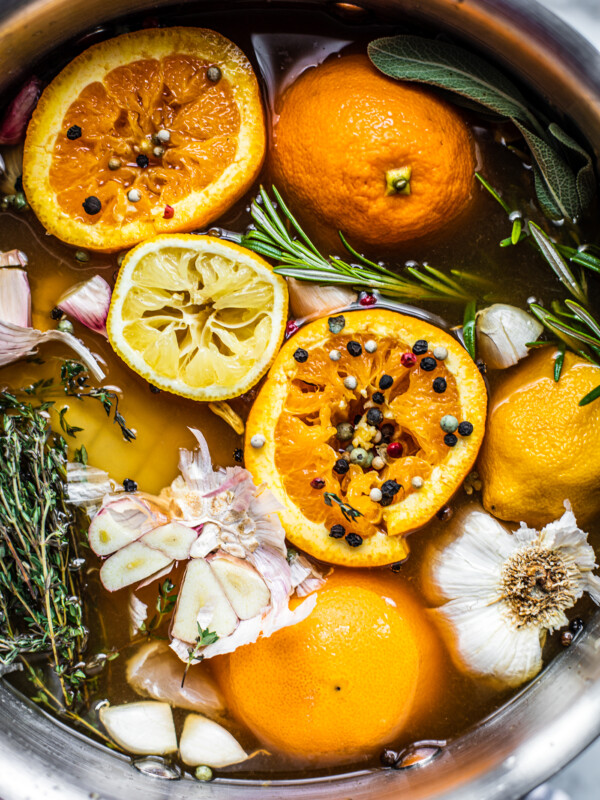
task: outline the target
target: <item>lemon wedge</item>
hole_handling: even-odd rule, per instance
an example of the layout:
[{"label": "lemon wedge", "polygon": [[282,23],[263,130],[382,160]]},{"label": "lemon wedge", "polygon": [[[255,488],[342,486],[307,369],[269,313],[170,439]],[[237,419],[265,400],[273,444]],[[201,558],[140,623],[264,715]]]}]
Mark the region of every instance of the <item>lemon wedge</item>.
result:
[{"label": "lemon wedge", "polygon": [[157,236],[135,247],[124,259],[113,293],[107,324],[108,337],[113,349],[134,371],[159,388],[193,399],[205,401],[222,400],[240,395],[256,384],[272,363],[284,337],[288,300],[286,282],[260,257],[235,244],[209,236],[179,234]]}]

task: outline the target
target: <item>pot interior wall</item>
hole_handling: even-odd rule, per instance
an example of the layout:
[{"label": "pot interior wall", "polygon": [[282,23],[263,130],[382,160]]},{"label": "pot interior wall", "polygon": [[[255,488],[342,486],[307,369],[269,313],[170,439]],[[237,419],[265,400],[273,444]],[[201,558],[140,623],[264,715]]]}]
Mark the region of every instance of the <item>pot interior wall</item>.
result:
[{"label": "pot interior wall", "polygon": [[[375,800],[402,796],[403,800],[514,800],[561,767],[600,733],[600,618],[598,614],[575,645],[555,660],[536,681],[497,714],[444,749],[439,757],[425,767],[393,772],[364,773],[327,780],[262,785],[219,780],[201,787],[191,780],[168,781],[150,778],[132,768],[129,761],[93,744],[38,712],[4,685],[0,687],[0,786],[4,800],[21,800],[26,797],[78,800],[92,796],[122,800],[141,795],[150,800],[191,798],[261,800],[329,800],[346,798]],[[496,60],[570,116],[598,153],[600,145],[600,55],[583,40],[534,3],[515,0],[374,0],[362,4],[372,19],[401,24],[408,19],[445,30]],[[56,46],[115,17],[135,12],[155,14],[170,3],[142,0],[5,0],[0,10],[0,87],[6,87]],[[328,13],[345,15],[348,24],[362,25],[363,14],[343,4],[313,2]],[[215,6],[196,0],[186,5],[191,24],[202,24],[202,11],[214,12]],[[257,3],[231,0],[218,8],[249,17]],[[272,4],[294,14],[302,4],[284,0]]]}]

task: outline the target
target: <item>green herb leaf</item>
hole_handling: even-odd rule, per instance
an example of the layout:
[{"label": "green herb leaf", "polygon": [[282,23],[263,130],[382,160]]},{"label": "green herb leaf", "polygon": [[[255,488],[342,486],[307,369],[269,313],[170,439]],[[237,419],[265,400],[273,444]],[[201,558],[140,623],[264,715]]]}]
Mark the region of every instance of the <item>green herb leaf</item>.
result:
[{"label": "green herb leaf", "polygon": [[594,389],[584,396],[579,402],[578,406],[584,406],[592,402],[600,397],[600,385]]},{"label": "green herb leaf", "polygon": [[555,359],[554,366],[554,381],[557,382],[559,381],[562,371],[564,363],[566,347],[564,342],[562,341],[558,343],[558,353]]},{"label": "green herb leaf", "polygon": [[[564,216],[576,221],[591,202],[595,189],[591,156],[555,123],[548,125],[542,115],[531,109],[518,88],[491,64],[468,51],[451,44],[410,35],[400,35],[375,40],[368,45],[368,53],[373,64],[383,73],[398,80],[427,83],[458,95],[470,105],[478,104],[513,122],[524,136],[535,162],[534,167],[536,193],[543,211],[553,220]],[[517,238],[517,230],[513,229],[513,240]],[[569,162],[577,162],[574,169]]]},{"label": "green herb leaf", "polygon": [[547,261],[557,276],[577,301],[585,305],[589,302],[583,286],[577,280],[561,255],[557,247],[537,224],[529,221],[529,231]]},{"label": "green herb leaf", "polygon": [[368,56],[380,71],[394,79],[427,83],[461,95],[469,100],[482,105],[503,117],[514,118],[534,125],[538,124],[517,87],[492,65],[468,51],[448,43],[411,35],[401,35],[377,39],[368,45]]},{"label": "green herb leaf", "polygon": [[463,334],[465,347],[474,361],[476,357],[476,338],[475,331],[476,305],[474,301],[470,301],[465,308],[463,323]]},{"label": "green herb leaf", "polygon": [[334,501],[340,508],[344,516],[349,522],[353,522],[358,517],[363,515],[362,513],[350,505],[343,502],[336,494],[328,492],[324,492],[323,499],[326,504],[331,507]]}]

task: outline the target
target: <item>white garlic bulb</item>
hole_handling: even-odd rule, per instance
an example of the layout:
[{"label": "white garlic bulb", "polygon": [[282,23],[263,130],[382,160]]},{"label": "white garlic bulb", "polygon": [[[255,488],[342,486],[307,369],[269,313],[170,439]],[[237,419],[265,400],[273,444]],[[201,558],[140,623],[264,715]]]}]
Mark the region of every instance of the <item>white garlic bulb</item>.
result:
[{"label": "white garlic bulb", "polygon": [[479,355],[490,369],[503,369],[514,365],[520,360],[528,355],[529,349],[527,343],[535,341],[543,329],[542,324],[526,311],[517,307],[505,304],[494,304],[477,313],[476,324],[477,345]]}]

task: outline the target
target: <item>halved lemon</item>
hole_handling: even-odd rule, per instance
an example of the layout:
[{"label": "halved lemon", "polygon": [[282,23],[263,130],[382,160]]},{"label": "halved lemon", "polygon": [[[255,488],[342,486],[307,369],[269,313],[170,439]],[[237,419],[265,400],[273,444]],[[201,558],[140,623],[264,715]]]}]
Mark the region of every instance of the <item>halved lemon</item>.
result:
[{"label": "halved lemon", "polygon": [[458,489],[476,459],[484,434],[488,394],[478,368],[459,342],[449,334],[421,320],[390,311],[377,309],[351,312],[307,324],[282,347],[251,410],[246,428],[245,463],[257,483],[265,482],[283,506],[279,514],[290,542],[321,560],[346,566],[375,566],[401,561],[409,552],[404,535],[425,525]]},{"label": "halved lemon", "polygon": [[105,251],[119,250],[162,232],[186,231],[212,223],[248,189],[260,170],[265,150],[264,116],[256,77],[244,53],[225,37],[208,29],[175,27],[137,31],[94,45],[76,58],[44,90],[28,128],[24,154],[23,181],[29,203],[47,230],[69,244]]},{"label": "halved lemon", "polygon": [[257,255],[235,244],[212,237],[182,234],[158,236],[133,248],[123,261],[113,293],[107,324],[108,338],[115,352],[135,371],[157,387],[190,398],[206,401],[221,400],[238,396],[254,385],[267,370],[283,340],[287,315],[288,296],[285,280],[274,273],[269,265]]}]

